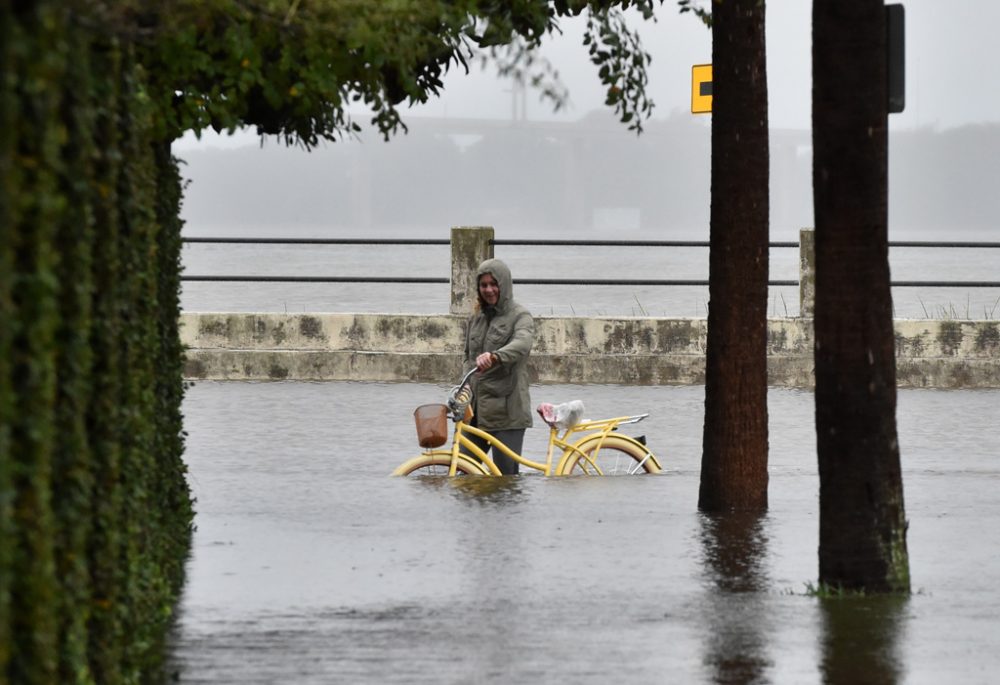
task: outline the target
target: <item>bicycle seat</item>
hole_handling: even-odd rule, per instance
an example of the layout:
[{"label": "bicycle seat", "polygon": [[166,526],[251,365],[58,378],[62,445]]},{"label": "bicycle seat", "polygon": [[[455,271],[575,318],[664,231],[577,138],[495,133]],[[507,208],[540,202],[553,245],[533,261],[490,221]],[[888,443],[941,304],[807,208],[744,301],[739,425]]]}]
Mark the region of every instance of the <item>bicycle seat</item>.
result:
[{"label": "bicycle seat", "polygon": [[584,405],[582,401],[578,400],[574,400],[568,402],[559,404],[543,403],[539,404],[536,410],[544,422],[553,428],[565,429],[569,428],[580,422],[584,411]]}]

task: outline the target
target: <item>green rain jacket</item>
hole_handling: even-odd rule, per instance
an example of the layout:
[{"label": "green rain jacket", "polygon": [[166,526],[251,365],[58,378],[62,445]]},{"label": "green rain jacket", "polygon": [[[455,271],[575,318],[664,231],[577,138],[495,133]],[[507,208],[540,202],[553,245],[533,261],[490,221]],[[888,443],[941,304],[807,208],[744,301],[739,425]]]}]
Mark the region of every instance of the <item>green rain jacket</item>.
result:
[{"label": "green rain jacket", "polygon": [[469,318],[466,328],[465,347],[465,373],[474,368],[476,356],[484,352],[495,352],[500,362],[484,372],[473,376],[474,408],[478,428],[489,431],[526,428],[532,426],[532,419],[527,362],[534,338],[534,321],[529,311],[513,300],[512,279],[509,268],[500,260],[491,259],[483,262],[477,271],[476,284],[482,275],[490,273],[499,285],[499,298],[495,307],[488,307],[479,299],[479,310]]}]

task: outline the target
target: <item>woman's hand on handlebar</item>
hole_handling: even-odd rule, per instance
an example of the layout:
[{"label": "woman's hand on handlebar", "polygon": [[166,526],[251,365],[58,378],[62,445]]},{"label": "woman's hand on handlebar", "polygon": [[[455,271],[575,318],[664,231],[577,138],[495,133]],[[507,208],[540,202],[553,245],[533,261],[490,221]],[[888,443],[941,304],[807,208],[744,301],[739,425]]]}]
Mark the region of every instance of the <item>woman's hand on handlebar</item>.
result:
[{"label": "woman's hand on handlebar", "polygon": [[476,367],[481,372],[485,371],[492,367],[499,362],[499,359],[495,353],[489,352],[485,352],[476,357]]}]

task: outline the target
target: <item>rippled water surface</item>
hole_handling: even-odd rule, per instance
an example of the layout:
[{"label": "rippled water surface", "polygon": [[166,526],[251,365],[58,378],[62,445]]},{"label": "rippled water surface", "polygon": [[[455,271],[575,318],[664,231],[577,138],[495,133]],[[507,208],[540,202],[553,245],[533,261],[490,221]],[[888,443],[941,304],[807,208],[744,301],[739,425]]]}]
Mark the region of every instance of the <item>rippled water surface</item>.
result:
[{"label": "rippled water surface", "polygon": [[[908,599],[819,600],[805,593],[817,576],[818,492],[811,392],[771,389],[770,511],[762,518],[709,519],[696,513],[704,389],[700,387],[534,386],[533,401],[583,399],[591,417],[650,411],[653,416],[637,426],[669,469],[663,476],[628,479],[559,479],[527,474],[503,479],[406,479],[387,476],[395,465],[418,451],[411,413],[418,404],[440,401],[447,388],[425,384],[198,382],[185,400],[190,478],[198,513],[194,549],[172,648],[171,666],[182,683],[821,683],[986,683],[1000,670],[1000,589],[1000,479],[999,394],[994,391],[900,391],[899,418],[914,595]],[[547,433],[535,427],[525,439],[526,454],[541,455]]]}]

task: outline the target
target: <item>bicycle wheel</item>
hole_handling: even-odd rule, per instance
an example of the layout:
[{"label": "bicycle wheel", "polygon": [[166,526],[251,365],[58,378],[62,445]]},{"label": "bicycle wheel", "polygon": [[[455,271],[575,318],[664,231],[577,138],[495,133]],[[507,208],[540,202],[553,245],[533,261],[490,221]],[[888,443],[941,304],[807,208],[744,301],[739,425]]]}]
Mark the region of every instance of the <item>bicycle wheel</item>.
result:
[{"label": "bicycle wheel", "polygon": [[561,475],[601,475],[605,476],[642,475],[660,472],[659,463],[649,450],[634,442],[615,435],[609,435],[602,440],[596,437],[579,445],[580,452],[574,452],[569,456],[560,472]]},{"label": "bicycle wheel", "polygon": [[[448,452],[434,452],[432,453],[422,454],[403,463],[394,471],[392,475],[403,476],[411,475],[420,476],[448,476],[452,457]],[[478,463],[463,456],[460,456],[457,463],[456,475],[488,475]]]}]

